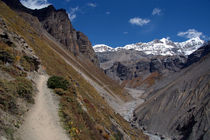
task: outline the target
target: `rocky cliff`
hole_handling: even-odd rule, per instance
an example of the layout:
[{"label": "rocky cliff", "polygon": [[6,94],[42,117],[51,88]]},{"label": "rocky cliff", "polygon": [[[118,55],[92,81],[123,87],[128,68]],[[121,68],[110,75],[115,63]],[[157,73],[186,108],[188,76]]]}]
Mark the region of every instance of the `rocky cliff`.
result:
[{"label": "rocky cliff", "polygon": [[[69,21],[68,15],[64,9],[61,9],[57,10],[51,5],[45,8],[37,10],[32,10],[25,7],[18,1],[20,0],[3,0],[4,2],[14,10],[18,11],[29,23],[34,24],[34,23],[30,21],[31,19],[27,18],[30,16],[24,16],[25,13],[29,14],[37,18],[41,24],[42,28],[44,29],[51,35],[59,42],[62,44],[65,49],[71,52],[76,56],[82,57],[83,58],[87,58],[92,62],[97,65],[99,65],[99,63],[97,57],[87,36],[80,32],[75,30],[72,25],[70,19]],[[39,23],[37,22],[38,23],[34,26],[38,26]]]},{"label": "rocky cliff", "polygon": [[197,51],[189,56],[186,64],[189,67],[186,67],[178,73],[175,73],[159,82],[151,91],[145,103],[138,107],[135,112],[136,119],[138,124],[143,127],[150,132],[167,136],[173,139],[192,140],[200,140],[202,139],[207,140],[210,136],[210,127],[209,120],[210,110],[209,112],[210,104],[210,66],[210,53],[209,49],[210,47],[210,43],[201,48]]},{"label": "rocky cliff", "polygon": [[[130,124],[127,122],[111,108],[106,99],[115,99],[120,102],[120,98],[127,96],[117,85],[109,80],[93,63],[86,61],[82,61],[87,64],[85,65],[79,61],[82,59],[79,59],[61,47],[64,47],[42,29],[42,23],[31,14],[22,12],[20,17],[20,12],[11,10],[4,2],[0,1],[0,86],[0,139],[16,139],[16,132],[19,130],[22,132],[22,123],[29,122],[31,125],[25,129],[30,131],[24,139],[33,139],[34,133],[36,137],[36,130],[48,132],[46,133],[38,133],[39,137],[46,138],[52,137],[56,139],[58,135],[54,131],[57,127],[51,127],[52,124],[58,126],[62,120],[67,135],[73,139],[89,140],[114,139],[129,139],[133,140],[138,139],[148,139],[141,131],[131,128]],[[30,109],[31,105],[27,102],[33,102],[37,90],[32,88],[38,87],[40,93],[45,93],[47,78],[42,75],[47,73],[54,77],[58,76],[67,80],[69,84],[68,89],[64,90],[57,89],[50,93],[54,98],[54,92],[59,98],[59,113],[50,108],[51,104],[48,100],[52,96],[41,97],[40,99],[39,93],[34,105]],[[43,113],[49,113],[44,109],[49,108],[50,110],[50,118],[52,118],[52,114],[59,114],[61,120],[56,121],[50,119],[49,125],[43,125],[39,120],[39,115],[28,115],[28,113],[38,111],[31,110],[34,106],[37,107],[37,103],[41,100],[48,105],[41,107],[41,118],[43,117]],[[37,75],[33,76],[33,73],[38,75],[42,77],[38,83],[38,85],[31,81],[36,79]],[[85,37],[80,32],[78,37],[82,44]],[[31,121],[24,117],[29,116],[36,117]],[[36,121],[33,120],[37,120],[42,127],[37,127]],[[35,72],[40,67],[42,71]],[[25,134],[21,133],[17,137],[22,136]],[[31,18],[35,23],[29,22]],[[45,117],[44,124],[49,121],[45,121],[47,117]],[[52,128],[49,132],[48,126]],[[115,101],[112,106],[116,105]],[[40,28],[38,24],[36,24],[40,22]],[[22,114],[26,112],[26,116]]]},{"label": "rocky cliff", "polygon": [[155,77],[157,78],[161,76],[166,76],[171,73],[175,72],[180,71],[181,68],[183,68],[185,63],[187,59],[186,56],[177,56],[179,55],[171,56],[161,56],[147,55],[142,52],[141,52],[134,50],[120,50],[122,51],[114,52],[103,52],[97,53],[100,61],[101,63],[101,68],[105,70],[106,75],[107,75],[122,84],[121,85],[129,87],[134,87],[136,88],[140,86],[142,88],[146,88],[150,85],[145,84],[147,85],[141,86],[142,82],[149,78],[149,80],[153,74],[154,76],[154,72],[159,74]]}]

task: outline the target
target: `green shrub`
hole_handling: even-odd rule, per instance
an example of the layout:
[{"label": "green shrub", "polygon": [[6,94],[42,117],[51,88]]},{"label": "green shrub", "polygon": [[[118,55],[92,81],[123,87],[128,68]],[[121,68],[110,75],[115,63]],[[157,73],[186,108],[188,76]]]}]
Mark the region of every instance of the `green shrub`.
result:
[{"label": "green shrub", "polygon": [[69,82],[65,79],[62,77],[56,76],[52,76],[48,79],[47,84],[48,88],[53,88],[51,89],[60,88],[64,90],[67,90],[69,86]]}]

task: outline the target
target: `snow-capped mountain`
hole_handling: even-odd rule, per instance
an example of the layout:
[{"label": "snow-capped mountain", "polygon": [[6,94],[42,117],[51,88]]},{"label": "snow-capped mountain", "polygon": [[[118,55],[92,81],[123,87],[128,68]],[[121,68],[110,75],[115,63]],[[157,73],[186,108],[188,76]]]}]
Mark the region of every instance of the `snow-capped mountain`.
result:
[{"label": "snow-capped mountain", "polygon": [[202,40],[198,37],[187,40],[188,41],[183,42],[173,42],[170,40],[166,38],[163,38],[159,40],[154,40],[150,42],[146,43],[142,43],[142,42],[134,44],[130,44],[123,47],[112,48],[112,47],[102,44],[97,45],[93,46],[94,51],[97,52],[106,52],[124,50],[128,50],[132,49],[138,51],[144,52],[145,54],[160,55],[166,56],[167,55],[189,55],[195,51],[199,48],[204,44],[204,41]]},{"label": "snow-capped mountain", "polygon": [[94,46],[93,47],[95,52],[101,52],[114,51],[115,49],[104,44],[98,44]]}]

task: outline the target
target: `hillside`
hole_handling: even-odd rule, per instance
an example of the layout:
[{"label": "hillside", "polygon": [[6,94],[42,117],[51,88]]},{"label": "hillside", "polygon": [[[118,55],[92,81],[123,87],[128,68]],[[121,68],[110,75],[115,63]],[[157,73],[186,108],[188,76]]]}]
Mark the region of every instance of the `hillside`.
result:
[{"label": "hillside", "polygon": [[[1,20],[4,25],[0,28],[4,30],[3,26],[7,28],[6,33],[11,32],[18,35],[21,38],[23,45],[19,48],[28,48],[29,52],[35,52],[31,55],[32,59],[24,56],[24,52],[20,49],[18,53],[13,54],[15,58],[20,54],[25,60],[24,65],[26,70],[22,69],[18,69],[17,64],[9,59],[6,60],[6,63],[3,63],[1,69],[9,73],[3,78],[7,80],[11,79],[15,80],[19,73],[24,75],[30,79],[29,73],[23,73],[27,70],[29,71],[41,70],[37,68],[37,64],[41,63],[38,68],[42,68],[41,73],[34,73],[38,74],[42,74],[42,69],[45,74],[59,76],[63,77],[69,81],[70,85],[68,89],[60,95],[59,114],[64,128],[69,137],[73,139],[147,139],[147,137],[139,130],[131,128],[130,124],[121,117],[117,111],[125,101],[130,99],[131,97],[110,79],[106,77],[101,70],[88,60],[84,60],[83,56],[79,57],[75,56],[71,51],[67,52],[64,44],[56,39],[53,35],[48,33],[45,28],[36,25],[42,25],[42,22],[29,13],[22,11],[18,12],[14,12],[1,1],[0,4],[0,16]],[[3,128],[1,126],[0,134],[9,140],[16,136],[12,134],[24,123],[24,115],[17,115],[7,109],[14,109],[4,103],[0,105],[2,114],[9,114],[10,118],[6,115],[1,115],[1,121]],[[6,96],[3,97],[5,101],[10,101],[10,96],[11,92],[5,89],[0,91]],[[32,26],[26,17],[33,19],[36,24]],[[17,40],[12,40],[6,41],[10,47]],[[11,118],[16,117],[19,123],[18,127]],[[9,50],[15,50],[13,49],[6,49],[8,56],[12,54]],[[20,104],[19,98],[11,96]],[[7,67],[10,63],[12,63],[10,71]],[[24,112],[17,110],[19,114],[23,114]],[[10,120],[7,122],[2,122],[2,120]],[[31,105],[25,110],[30,110]],[[17,107],[23,109],[20,105]],[[33,87],[36,87],[35,82]],[[20,17],[19,15],[26,15]],[[1,45],[4,49],[6,48],[2,45]],[[4,33],[1,37],[4,37]],[[32,60],[32,64],[30,64],[31,60]],[[21,82],[18,78],[17,80]]]},{"label": "hillside", "polygon": [[198,38],[193,38],[184,42],[172,42],[171,40],[164,38],[160,40],[156,40],[146,43],[142,43],[130,44],[123,47],[113,48],[103,44],[96,45],[93,47],[100,61],[100,66],[108,76],[119,83],[123,87],[129,91],[132,91],[132,94],[135,99],[130,105],[131,111],[134,107],[133,120],[132,125],[138,128],[140,128],[146,131],[146,133],[153,134],[160,137],[154,137],[154,139],[165,139],[188,140],[206,140],[210,138],[209,109],[209,73],[210,57],[209,53],[210,47],[209,42],[205,42],[197,37]]},{"label": "hillside", "polygon": [[37,10],[32,10],[25,7],[18,1],[20,0],[3,0],[8,6],[19,13],[21,17],[23,17],[29,23],[33,26],[35,30],[42,32],[40,28],[43,28],[51,35],[55,38],[57,42],[60,42],[67,51],[69,51],[75,55],[75,56],[88,58],[88,59],[96,65],[98,65],[98,60],[92,48],[91,42],[89,41],[87,36],[86,36],[81,32],[74,29],[68,17],[66,10],[62,9],[57,10],[51,5],[45,8]]},{"label": "hillside", "polygon": [[[49,140],[125,140],[157,140],[164,139],[187,140],[208,140],[210,136],[210,111],[210,42],[205,42],[198,37],[192,38],[184,42],[173,42],[167,38],[144,43],[129,44],[124,47],[112,48],[102,44],[93,47],[87,36],[74,28],[65,9],[56,9],[51,5],[42,9],[31,10],[23,6],[19,0],[1,0],[0,3],[0,139],[5,140]],[[206,37],[201,32],[197,32],[202,38]]]},{"label": "hillside", "polygon": [[160,81],[147,93],[149,95],[144,103],[135,110],[136,122],[145,129],[156,134],[164,135],[173,139],[190,140],[198,140],[202,139],[207,140],[210,136],[209,110],[210,96],[210,66],[210,45],[206,44],[201,48],[194,53],[189,56],[185,68],[179,72],[175,73]]}]

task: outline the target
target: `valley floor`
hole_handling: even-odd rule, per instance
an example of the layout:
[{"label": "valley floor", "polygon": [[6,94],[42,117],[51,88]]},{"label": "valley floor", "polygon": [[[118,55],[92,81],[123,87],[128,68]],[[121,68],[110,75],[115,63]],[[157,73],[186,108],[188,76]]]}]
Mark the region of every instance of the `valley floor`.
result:
[{"label": "valley floor", "polygon": [[47,88],[47,84],[48,76],[44,75],[40,75],[36,83],[39,91],[36,98],[35,104],[30,111],[26,115],[26,119],[24,123],[19,130],[17,135],[19,135],[20,139],[25,140],[29,140],[27,139],[34,140],[69,140],[68,136],[65,133],[60,124],[60,119],[58,113],[58,99],[51,93],[50,89]]}]

